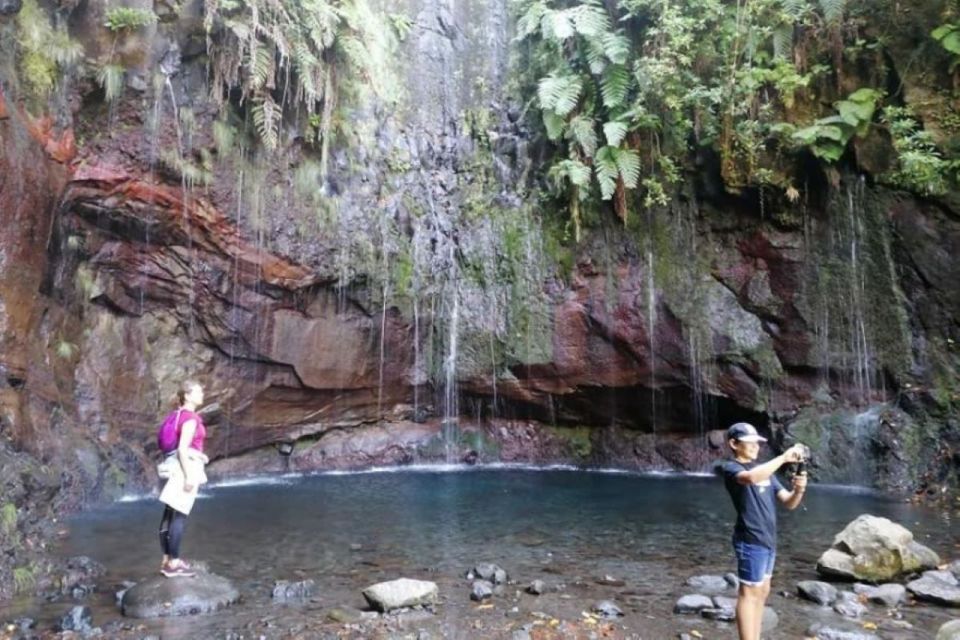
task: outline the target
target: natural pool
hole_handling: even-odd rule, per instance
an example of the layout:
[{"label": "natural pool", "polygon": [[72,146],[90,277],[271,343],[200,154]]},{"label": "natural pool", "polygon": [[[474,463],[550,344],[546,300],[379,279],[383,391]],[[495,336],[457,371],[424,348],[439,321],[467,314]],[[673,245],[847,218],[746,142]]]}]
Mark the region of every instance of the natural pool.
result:
[{"label": "natural pool", "polygon": [[[341,626],[326,621],[326,611],[338,606],[363,607],[362,587],[401,576],[433,580],[440,585],[441,603],[433,620],[412,623],[409,629],[430,629],[433,637],[489,638],[510,636],[510,630],[541,615],[574,621],[598,599],[614,599],[627,614],[617,624],[642,638],[674,638],[679,631],[699,630],[705,637],[735,637],[731,626],[671,613],[678,596],[691,591],[682,584],[690,575],[728,572],[734,567],[729,543],[734,513],[720,481],[715,477],[638,475],[625,473],[502,468],[400,470],[276,478],[231,483],[207,489],[190,519],[183,549],[185,557],[206,560],[212,570],[235,581],[244,600],[229,610],[201,618],[147,622],[144,631],[168,638],[221,638],[232,628],[254,637],[288,637],[290,627],[323,623],[333,638]],[[780,626],[769,638],[798,638],[812,620],[836,615],[775,593],[794,590],[797,580],[814,578],[814,562],[840,529],[862,512],[888,517],[910,528],[918,539],[949,560],[960,542],[960,523],[946,512],[930,510],[850,488],[812,486],[802,510],[781,513],[778,564],[770,604],[781,614]],[[156,530],[162,512],[154,498],[119,502],[74,516],[59,554],[91,556],[108,567],[107,583],[141,579],[157,570],[159,555]],[[462,576],[469,567],[486,560],[503,566],[517,583],[484,609],[469,600],[469,584]],[[273,605],[270,594],[274,579],[315,579],[315,597],[300,605]],[[915,605],[902,611],[917,630],[910,637],[930,637],[949,616],[947,610]],[[110,592],[92,596],[95,624],[102,626],[120,617]],[[533,579],[566,586],[562,591],[538,597],[519,592]],[[33,617],[53,619],[69,606],[63,602],[32,606]],[[596,584],[605,574],[625,581],[623,587]],[[868,620],[882,620],[887,612],[872,604]]]}]

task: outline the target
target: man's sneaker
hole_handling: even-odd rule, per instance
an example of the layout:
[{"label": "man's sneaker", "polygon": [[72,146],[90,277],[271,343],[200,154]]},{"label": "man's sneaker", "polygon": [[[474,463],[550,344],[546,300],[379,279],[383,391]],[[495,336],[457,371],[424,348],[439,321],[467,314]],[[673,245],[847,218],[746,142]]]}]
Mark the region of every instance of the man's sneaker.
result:
[{"label": "man's sneaker", "polygon": [[182,562],[175,563],[177,564],[169,563],[160,571],[164,576],[169,578],[176,577],[192,577],[196,575],[194,571],[187,564]]}]

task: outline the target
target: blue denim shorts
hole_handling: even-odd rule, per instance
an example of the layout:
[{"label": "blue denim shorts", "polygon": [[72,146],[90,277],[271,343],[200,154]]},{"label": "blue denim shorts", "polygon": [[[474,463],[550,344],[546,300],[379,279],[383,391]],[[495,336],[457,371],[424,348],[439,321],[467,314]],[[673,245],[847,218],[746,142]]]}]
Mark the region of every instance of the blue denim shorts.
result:
[{"label": "blue denim shorts", "polygon": [[734,548],[737,561],[737,574],[740,582],[752,586],[758,586],[765,580],[772,576],[776,558],[776,551],[760,545],[738,541],[734,541]]}]

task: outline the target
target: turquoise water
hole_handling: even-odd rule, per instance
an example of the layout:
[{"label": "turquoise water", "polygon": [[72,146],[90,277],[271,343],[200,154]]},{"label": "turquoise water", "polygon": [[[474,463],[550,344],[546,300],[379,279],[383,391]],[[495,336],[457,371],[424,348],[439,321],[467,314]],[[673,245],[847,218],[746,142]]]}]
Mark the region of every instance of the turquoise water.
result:
[{"label": "turquoise water", "polygon": [[[208,488],[190,518],[183,548],[184,557],[207,560],[212,570],[235,580],[245,600],[229,614],[210,615],[203,624],[207,634],[245,617],[276,611],[268,596],[274,579],[315,579],[319,596],[296,614],[317,615],[331,606],[363,606],[359,591],[373,582],[404,576],[438,581],[445,599],[436,616],[454,630],[463,622],[462,637],[474,637],[465,625],[474,611],[462,573],[476,562],[497,562],[522,586],[537,578],[570,585],[550,615],[576,616],[598,598],[612,597],[628,610],[624,623],[652,638],[690,626],[670,612],[674,600],[687,591],[682,582],[692,574],[729,572],[733,567],[729,541],[735,514],[720,480],[712,477],[656,476],[559,470],[473,469],[457,471],[413,471],[323,475],[265,480]],[[911,528],[917,539],[947,558],[960,540],[960,524],[948,514],[845,488],[812,486],[802,510],[781,513],[779,558],[773,589],[793,591],[796,580],[814,578],[814,561],[844,526],[862,512],[886,516]],[[112,580],[140,579],[156,570],[160,559],[156,531],[162,510],[154,498],[112,504],[74,516],[60,554],[88,555],[107,565]],[[794,601],[777,602],[776,595],[770,603],[781,612],[780,637],[797,637],[813,614]],[[919,608],[908,618],[920,628],[936,629],[942,616],[939,610]],[[99,624],[119,617],[109,598],[100,598],[95,620]],[[595,585],[594,579],[608,574],[626,582],[620,589]],[[164,623],[170,637],[178,637],[175,623]],[[543,608],[552,601],[543,599],[526,604]]]}]

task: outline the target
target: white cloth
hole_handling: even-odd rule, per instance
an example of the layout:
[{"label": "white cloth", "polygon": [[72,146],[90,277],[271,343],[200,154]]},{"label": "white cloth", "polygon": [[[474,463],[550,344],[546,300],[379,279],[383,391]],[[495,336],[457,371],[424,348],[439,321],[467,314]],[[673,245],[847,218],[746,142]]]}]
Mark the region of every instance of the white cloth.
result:
[{"label": "white cloth", "polygon": [[[179,454],[167,457],[158,467],[158,472],[161,478],[168,478],[160,494],[160,501],[164,503],[181,513],[188,515],[191,511],[199,491],[199,486],[206,483],[207,479],[204,469],[206,458],[202,453],[191,450],[186,457],[185,466],[188,473],[184,474],[184,466],[181,462]],[[184,487],[189,476],[192,491],[186,491]]]}]

